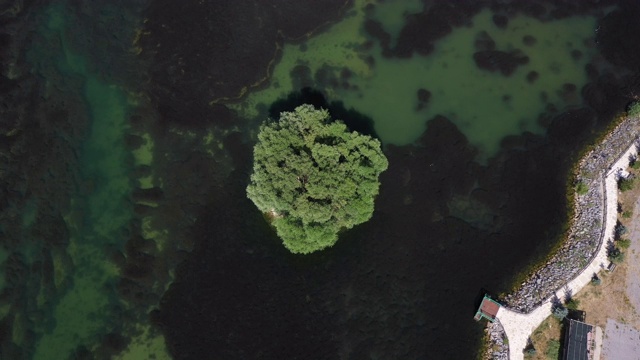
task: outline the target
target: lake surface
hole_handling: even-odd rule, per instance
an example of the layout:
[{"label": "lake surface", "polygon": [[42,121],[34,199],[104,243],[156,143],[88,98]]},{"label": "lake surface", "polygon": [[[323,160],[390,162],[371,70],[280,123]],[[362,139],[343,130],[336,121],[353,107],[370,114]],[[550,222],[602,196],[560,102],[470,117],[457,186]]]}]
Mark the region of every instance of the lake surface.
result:
[{"label": "lake surface", "polygon": [[[578,155],[639,92],[637,57],[623,35],[640,8],[612,3],[574,5],[551,2],[503,3],[340,0],[304,4],[283,1],[268,3],[138,1],[54,2],[3,7],[2,66],[2,205],[0,224],[0,359],[295,359],[473,359],[481,346],[483,324],[472,321],[479,295],[506,292],[558,242],[566,223],[568,171]],[[304,101],[324,106],[354,129],[380,137],[390,168],[380,177],[381,189],[372,220],[343,233],[335,247],[305,257],[289,253],[244,192],[252,165],[251,150],[260,122]]]}]

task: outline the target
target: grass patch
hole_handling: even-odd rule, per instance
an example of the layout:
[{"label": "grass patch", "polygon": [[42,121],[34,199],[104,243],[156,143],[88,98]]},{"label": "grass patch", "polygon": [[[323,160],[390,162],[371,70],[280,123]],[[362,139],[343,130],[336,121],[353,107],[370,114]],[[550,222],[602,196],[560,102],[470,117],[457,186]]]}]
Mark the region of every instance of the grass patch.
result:
[{"label": "grass patch", "polygon": [[631,240],[629,239],[621,239],[617,241],[617,246],[622,249],[626,249],[629,248],[630,244],[631,244]]},{"label": "grass patch", "polygon": [[552,360],[557,360],[559,357],[560,348],[560,344],[559,340],[554,339],[550,339],[548,343],[546,352],[545,353],[547,359]]},{"label": "grass patch", "polygon": [[572,298],[566,304],[566,308],[570,310],[578,310],[578,309],[580,305],[580,301]]},{"label": "grass patch", "polygon": [[[548,353],[551,345],[551,351],[553,352],[554,343],[560,343],[562,327],[562,323],[552,316],[550,316],[542,322],[537,329],[534,330],[531,336],[531,343],[528,348],[532,348],[536,350],[533,353],[525,354],[527,359],[538,360],[544,360],[548,358],[546,354]],[[556,360],[557,356],[553,359]]]},{"label": "grass patch", "polygon": [[582,181],[578,181],[575,187],[576,192],[580,195],[583,195],[587,193],[589,189],[587,185]]}]

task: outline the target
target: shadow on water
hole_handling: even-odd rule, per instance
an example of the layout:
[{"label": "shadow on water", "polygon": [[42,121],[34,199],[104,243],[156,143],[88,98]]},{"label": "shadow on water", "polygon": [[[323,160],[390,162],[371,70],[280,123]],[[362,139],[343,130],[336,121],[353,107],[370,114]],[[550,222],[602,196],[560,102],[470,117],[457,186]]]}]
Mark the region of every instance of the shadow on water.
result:
[{"label": "shadow on water", "polygon": [[323,108],[328,110],[332,119],[343,121],[351,131],[354,131],[374,137],[379,138],[375,132],[373,120],[369,117],[351,108],[347,109],[342,101],[336,101],[328,102],[325,96],[322,92],[309,87],[305,87],[298,91],[293,91],[284,99],[277,100],[270,106],[268,111],[269,117],[275,119],[279,118],[281,112],[288,111],[292,111],[298,106],[305,104],[310,104],[317,108]]}]

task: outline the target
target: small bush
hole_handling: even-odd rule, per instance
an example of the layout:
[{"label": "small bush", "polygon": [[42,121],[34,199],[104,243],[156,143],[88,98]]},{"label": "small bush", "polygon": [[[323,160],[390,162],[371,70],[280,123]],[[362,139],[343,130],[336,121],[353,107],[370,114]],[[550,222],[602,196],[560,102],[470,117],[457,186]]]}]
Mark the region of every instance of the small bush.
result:
[{"label": "small bush", "polygon": [[617,246],[622,249],[628,249],[631,243],[630,239],[621,239],[617,241]]},{"label": "small bush", "polygon": [[623,235],[627,233],[627,227],[623,225],[619,222],[617,222],[616,225],[615,229],[612,231],[614,232],[613,235],[614,235],[616,239],[620,239],[622,236]]},{"label": "small bush", "polygon": [[611,250],[608,255],[610,261],[614,263],[619,263],[623,261],[624,259],[624,253],[619,250],[621,249],[617,248],[615,248]]},{"label": "small bush", "polygon": [[594,275],[591,280],[591,283],[596,286],[601,284],[601,280],[598,276],[594,274]]},{"label": "small bush", "polygon": [[553,313],[552,315],[557,319],[561,321],[567,316],[569,311],[568,310],[566,307],[561,306],[557,306],[553,311]]},{"label": "small bush", "polygon": [[524,350],[525,358],[533,358],[533,356],[537,354],[537,353],[536,349],[532,346],[529,347]]},{"label": "small bush", "polygon": [[632,177],[628,177],[626,178],[621,178],[618,182],[618,187],[620,191],[627,191],[632,189],[634,185],[634,180],[636,180]]},{"label": "small bush", "polygon": [[570,299],[566,304],[567,309],[572,310],[578,310],[580,304],[579,300],[574,299]]},{"label": "small bush", "polygon": [[587,193],[589,189],[587,185],[583,182],[581,181],[579,181],[576,183],[575,190],[579,195],[583,195]]},{"label": "small bush", "polygon": [[628,219],[632,217],[633,213],[631,210],[625,210],[627,211],[623,211],[622,216],[623,218]]},{"label": "small bush", "polygon": [[635,170],[640,169],[640,161],[637,160],[639,159],[634,159],[634,160],[630,165],[631,168]]},{"label": "small bush", "polygon": [[617,223],[614,230],[614,235],[615,239],[619,239],[628,232],[628,231],[627,227],[623,225],[619,222],[617,222]]},{"label": "small bush", "polygon": [[560,344],[559,340],[553,339],[548,342],[548,344],[546,353],[546,357],[551,360],[557,360],[559,357],[560,348]]},{"label": "small bush", "polygon": [[627,115],[630,117],[636,117],[640,116],[640,102],[632,102],[627,108]]}]

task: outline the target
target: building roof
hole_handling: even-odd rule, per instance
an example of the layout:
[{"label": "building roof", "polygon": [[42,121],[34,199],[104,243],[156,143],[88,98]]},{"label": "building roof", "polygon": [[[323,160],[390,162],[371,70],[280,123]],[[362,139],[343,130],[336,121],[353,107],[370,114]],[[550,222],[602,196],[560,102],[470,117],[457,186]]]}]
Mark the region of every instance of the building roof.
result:
[{"label": "building roof", "polygon": [[565,332],[563,359],[566,360],[589,360],[590,358],[589,354],[591,346],[592,334],[593,326],[585,323],[570,319]]},{"label": "building roof", "polygon": [[479,320],[483,317],[491,321],[494,320],[500,307],[500,305],[489,297],[490,296],[485,295],[478,309],[474,318],[477,320]]},{"label": "building roof", "polygon": [[489,298],[484,298],[481,307],[481,311],[485,314],[492,317],[493,319],[496,316],[499,309],[500,305],[493,301]]}]

